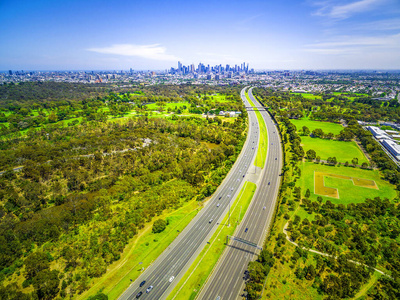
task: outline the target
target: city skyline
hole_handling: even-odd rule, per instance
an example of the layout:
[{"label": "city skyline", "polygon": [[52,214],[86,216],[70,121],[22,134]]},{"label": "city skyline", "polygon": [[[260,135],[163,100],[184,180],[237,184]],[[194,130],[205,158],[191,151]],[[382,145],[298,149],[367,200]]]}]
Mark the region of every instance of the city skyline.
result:
[{"label": "city skyline", "polygon": [[0,18],[7,27],[0,34],[2,45],[0,49],[0,70],[127,70],[131,68],[138,70],[165,70],[176,66],[177,60],[188,66],[198,63],[232,65],[245,61],[255,69],[320,69],[400,69],[400,6],[398,0],[374,0],[344,1],[336,0],[321,2],[308,0],[299,2],[292,0],[269,3],[262,1],[251,1],[244,3],[237,1],[220,1],[216,3],[210,1],[196,2],[170,1],[166,3],[151,1],[133,1],[128,4],[121,1],[108,2],[102,1],[70,1],[66,3],[56,3],[45,0],[32,3],[24,1],[3,1],[0,5]]}]

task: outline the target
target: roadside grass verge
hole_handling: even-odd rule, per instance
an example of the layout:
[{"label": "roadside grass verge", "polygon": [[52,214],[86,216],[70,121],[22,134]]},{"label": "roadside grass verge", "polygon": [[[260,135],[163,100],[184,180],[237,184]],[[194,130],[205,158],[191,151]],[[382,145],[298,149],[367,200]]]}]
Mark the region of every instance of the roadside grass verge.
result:
[{"label": "roadside grass verge", "polygon": [[[142,273],[142,268],[147,268],[170,244],[198,213],[199,207],[198,201],[192,200],[176,211],[169,210],[158,217],[154,218],[153,222],[146,224],[130,242],[125,248],[120,259],[109,266],[106,273],[102,277],[93,280],[93,286],[88,290],[76,298],[78,299],[85,299],[101,291],[107,295],[110,300],[118,298],[127,288],[131,283],[131,278],[133,281]],[[159,218],[163,218],[168,219],[169,224],[163,232],[156,234],[152,233],[152,223]]]},{"label": "roadside grass verge", "polygon": [[175,299],[194,299],[204,284],[214,268],[226,247],[226,235],[232,235],[245,214],[247,209],[250,204],[256,189],[256,184],[246,181],[239,194],[232,205],[231,210],[231,225],[233,226],[228,227],[228,214],[219,225],[218,229],[210,239],[210,244],[207,244],[174,289],[167,298],[168,300]]},{"label": "roadside grass verge", "polygon": [[[259,144],[256,156],[255,165],[256,167],[263,168],[265,164],[267,154],[268,144],[268,135],[266,125],[260,111],[255,111],[257,118],[260,125],[260,133]],[[245,93],[247,98],[247,99],[251,105],[251,106],[255,106],[253,102],[250,99],[247,92]]]}]

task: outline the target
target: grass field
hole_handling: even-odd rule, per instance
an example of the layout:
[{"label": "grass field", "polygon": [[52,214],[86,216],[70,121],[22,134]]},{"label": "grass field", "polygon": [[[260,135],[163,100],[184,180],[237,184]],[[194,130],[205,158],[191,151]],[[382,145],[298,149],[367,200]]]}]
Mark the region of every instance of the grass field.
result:
[{"label": "grass field", "polygon": [[219,102],[222,103],[231,101],[226,99],[226,95],[218,93],[216,94],[206,94],[208,95],[202,94],[201,97],[207,96],[209,97],[211,101]]},{"label": "grass field", "polygon": [[308,188],[311,193],[310,200],[317,200],[318,195],[314,194],[314,172],[321,172],[371,180],[375,181],[378,189],[373,189],[354,185],[351,180],[344,180],[339,178],[329,177],[325,177],[325,185],[333,188],[337,188],[339,193],[339,199],[321,196],[325,200],[323,201],[329,200],[333,203],[339,204],[358,203],[364,202],[366,198],[371,198],[378,197],[391,199],[395,198],[397,194],[392,185],[382,180],[378,170],[365,170],[357,168],[347,167],[336,167],[312,163],[310,162],[303,162],[301,169],[302,175],[298,182],[302,190],[303,196]]},{"label": "grass field", "polygon": [[313,100],[318,99],[322,99],[322,97],[320,96],[314,95],[310,93],[291,93],[289,94],[296,95],[302,95],[303,98],[307,99],[311,99]]},{"label": "grass field", "polygon": [[[321,172],[315,171],[314,174],[314,193],[318,195],[336,198],[340,200],[339,192],[337,186],[345,185],[347,190],[352,185],[359,187],[374,189],[379,189],[376,184],[375,181],[361,178],[346,176],[330,173]],[[348,181],[342,183],[341,181]]]},{"label": "grass field", "polygon": [[358,158],[358,164],[360,165],[364,162],[368,163],[368,159],[364,155],[355,142],[350,142],[331,140],[315,138],[305,136],[301,136],[302,143],[305,153],[310,149],[316,150],[316,156],[320,156],[321,160],[326,160],[330,157],[336,157],[337,161],[344,163],[347,161],[351,164],[352,158]]},{"label": "grass field", "polygon": [[231,226],[227,228],[227,215],[224,219],[219,226],[219,227],[210,240],[210,244],[207,244],[180,281],[168,297],[167,299],[194,299],[198,294],[201,288],[212,271],[219,258],[222,254],[225,248],[226,236],[233,234],[238,224],[242,219],[250,203],[256,189],[256,184],[246,181],[238,196],[232,206],[231,217]]},{"label": "grass field", "polygon": [[342,131],[343,129],[342,125],[335,123],[327,122],[315,121],[304,118],[302,119],[297,119],[299,120],[294,119],[290,121],[296,126],[297,130],[297,131],[301,131],[303,126],[309,127],[308,128],[312,131],[318,128],[322,129],[324,133],[328,133],[330,132],[336,135],[340,133],[341,129]]},{"label": "grass field", "polygon": [[110,300],[117,299],[130,284],[130,279],[135,280],[141,273],[141,268],[147,268],[168,246],[197,214],[199,207],[198,201],[193,200],[181,208],[173,212],[169,211],[160,216],[159,218],[166,218],[170,221],[166,230],[157,234],[152,233],[152,223],[147,223],[145,227],[133,238],[125,248],[120,259],[107,268],[107,273],[101,277],[94,280],[90,289],[77,297],[77,299],[87,299],[89,296],[94,295],[101,290],[103,293],[107,294]]},{"label": "grass field", "polygon": [[[258,167],[263,168],[265,164],[267,154],[268,146],[268,134],[264,120],[259,111],[254,112],[256,113],[257,118],[260,125],[260,135],[259,144],[256,157],[255,164]],[[246,93],[246,97],[249,102],[254,108],[254,104],[250,99],[247,92]]]},{"label": "grass field", "polygon": [[[175,109],[175,107],[178,108],[183,108],[183,106],[189,107],[190,105],[186,100],[185,102],[181,102],[165,103],[165,107],[164,105],[163,107],[165,111],[169,109],[167,108]],[[156,104],[158,103],[150,103],[152,104],[147,104],[146,106],[148,110],[158,110],[159,108],[160,107]]]}]

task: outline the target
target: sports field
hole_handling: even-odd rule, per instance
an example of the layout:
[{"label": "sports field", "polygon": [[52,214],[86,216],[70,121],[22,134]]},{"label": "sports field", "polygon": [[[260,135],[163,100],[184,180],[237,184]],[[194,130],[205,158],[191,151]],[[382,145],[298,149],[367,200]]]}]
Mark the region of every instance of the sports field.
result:
[{"label": "sports field", "polygon": [[[378,197],[392,199],[397,196],[394,186],[387,182],[382,180],[378,170],[364,170],[359,168],[347,167],[342,166],[338,167],[317,164],[310,162],[303,162],[301,166],[301,172],[302,174],[298,182],[298,186],[300,186],[302,191],[303,196],[308,188],[311,193],[310,200],[317,200],[317,196],[322,196],[324,201],[329,200],[334,203],[339,204],[357,203],[364,202],[366,198],[373,198]],[[314,173],[320,173],[325,174],[323,183],[325,187],[337,189],[338,193],[338,198],[334,197],[334,195],[324,196],[322,191],[320,195],[317,195],[318,189],[314,191],[315,185]]]},{"label": "sports field", "polygon": [[324,133],[328,133],[330,132],[336,135],[340,133],[341,130],[343,130],[343,126],[340,124],[328,122],[315,121],[307,119],[308,118],[305,118],[301,119],[297,119],[299,120],[294,119],[290,121],[296,126],[298,132],[303,130],[302,129],[303,125],[304,126],[308,127],[311,131],[318,128],[322,129]]},{"label": "sports field", "polygon": [[335,178],[343,180],[350,180],[354,186],[374,189],[378,189],[378,187],[375,182],[376,181],[371,180],[354,177],[346,176],[336,174],[314,171],[314,193],[318,195],[336,198],[339,199],[339,192],[337,188],[328,186],[325,182],[329,178]]}]

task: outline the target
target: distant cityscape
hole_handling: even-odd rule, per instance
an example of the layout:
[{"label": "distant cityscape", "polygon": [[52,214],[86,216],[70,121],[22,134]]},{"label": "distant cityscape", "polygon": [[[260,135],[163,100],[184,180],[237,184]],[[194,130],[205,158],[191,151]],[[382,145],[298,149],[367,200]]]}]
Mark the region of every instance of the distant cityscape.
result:
[{"label": "distant cityscape", "polygon": [[400,71],[348,71],[332,70],[328,71],[302,70],[259,70],[249,69],[249,64],[244,62],[239,65],[224,65],[220,64],[212,66],[199,63],[196,68],[194,64],[186,66],[178,62],[177,67],[162,71],[137,71],[132,69],[116,71],[27,71],[20,70],[16,71],[11,70],[4,72],[0,72],[0,84],[24,82],[42,82],[46,81],[93,84],[116,84],[124,86],[135,84],[145,85],[166,84],[178,85],[185,84],[229,85],[248,84],[258,84],[273,89],[301,93],[310,93],[317,94],[337,92],[367,94],[375,100],[387,101],[400,99]]}]

